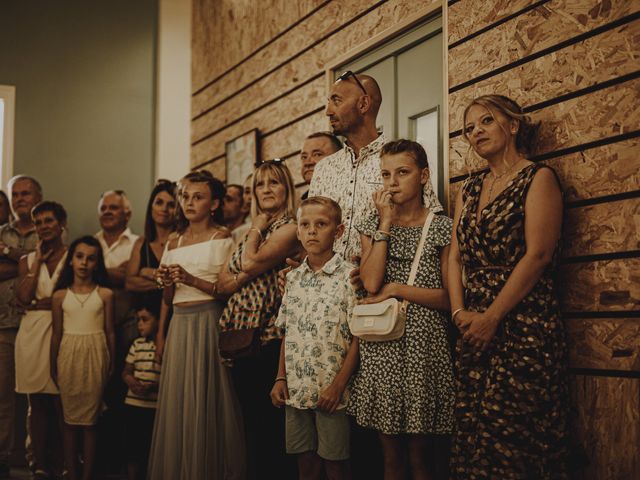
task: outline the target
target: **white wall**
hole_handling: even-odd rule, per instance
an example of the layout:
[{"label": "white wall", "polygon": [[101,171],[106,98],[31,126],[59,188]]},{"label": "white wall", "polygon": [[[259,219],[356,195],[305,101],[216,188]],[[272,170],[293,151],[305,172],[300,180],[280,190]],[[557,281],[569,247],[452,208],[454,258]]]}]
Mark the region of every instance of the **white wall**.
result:
[{"label": "white wall", "polygon": [[159,0],[158,40],[157,57],[156,132],[155,177],[176,180],[185,175],[189,170],[191,99],[191,0]]}]

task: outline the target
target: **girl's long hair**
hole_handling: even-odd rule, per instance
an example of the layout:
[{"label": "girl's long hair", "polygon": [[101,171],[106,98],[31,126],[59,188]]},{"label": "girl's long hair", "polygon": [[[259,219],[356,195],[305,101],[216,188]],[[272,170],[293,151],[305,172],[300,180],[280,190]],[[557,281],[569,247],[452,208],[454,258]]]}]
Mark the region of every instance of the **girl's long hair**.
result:
[{"label": "girl's long hair", "polygon": [[98,240],[92,236],[87,235],[78,238],[73,241],[69,247],[65,263],[55,286],[54,291],[68,288],[73,284],[74,278],[74,274],[72,264],[72,260],[78,245],[83,244],[96,248],[97,252],[97,260],[96,267],[92,275],[93,282],[102,287],[109,287],[110,285],[106,268],[104,261],[104,257],[102,248]]}]

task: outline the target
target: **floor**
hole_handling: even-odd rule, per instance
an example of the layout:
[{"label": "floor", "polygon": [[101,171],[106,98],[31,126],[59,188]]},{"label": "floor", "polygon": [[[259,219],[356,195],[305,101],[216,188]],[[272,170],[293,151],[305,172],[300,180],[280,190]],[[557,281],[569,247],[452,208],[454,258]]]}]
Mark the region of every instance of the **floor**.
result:
[{"label": "floor", "polygon": [[[31,473],[28,469],[24,468],[11,468],[11,475],[8,479],[15,480],[28,480],[32,479]],[[106,476],[102,476],[96,477],[96,480],[126,480],[126,476],[110,475]]]}]

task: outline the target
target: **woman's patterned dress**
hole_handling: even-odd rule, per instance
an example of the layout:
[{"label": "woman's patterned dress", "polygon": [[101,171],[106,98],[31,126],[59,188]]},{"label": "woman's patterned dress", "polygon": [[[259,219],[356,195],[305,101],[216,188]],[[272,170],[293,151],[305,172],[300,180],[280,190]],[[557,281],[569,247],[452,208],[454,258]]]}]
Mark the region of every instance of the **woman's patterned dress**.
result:
[{"label": "woman's patterned dress", "polygon": [[[566,369],[566,349],[564,332],[554,291],[553,265],[548,267],[530,292],[502,321],[488,349],[482,353],[459,338],[456,351],[457,383],[456,418],[458,423],[453,447],[451,476],[456,479],[566,479],[565,464],[567,441],[568,388]],[[457,230],[465,291],[465,305],[468,310],[482,312],[488,308],[504,286],[514,268],[526,251],[524,228],[526,194],[535,174],[543,166],[535,164],[521,170],[502,192],[481,211],[480,221],[475,221],[484,174],[472,177],[465,182],[462,194],[463,208]]]}]

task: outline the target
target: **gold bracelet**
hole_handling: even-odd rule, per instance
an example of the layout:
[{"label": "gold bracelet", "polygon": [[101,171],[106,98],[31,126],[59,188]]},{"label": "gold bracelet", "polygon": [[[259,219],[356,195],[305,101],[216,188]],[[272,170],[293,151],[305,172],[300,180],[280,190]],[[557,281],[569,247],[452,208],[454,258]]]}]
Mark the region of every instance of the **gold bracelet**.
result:
[{"label": "gold bracelet", "polygon": [[211,292],[211,296],[214,297],[216,296],[218,287],[218,283],[216,281],[213,285]]},{"label": "gold bracelet", "polygon": [[287,382],[287,381],[286,377],[276,377],[275,381],[273,382],[276,383],[280,381],[282,381]]},{"label": "gold bracelet", "polygon": [[36,273],[27,273],[26,277],[31,278],[32,278],[36,276]]}]

